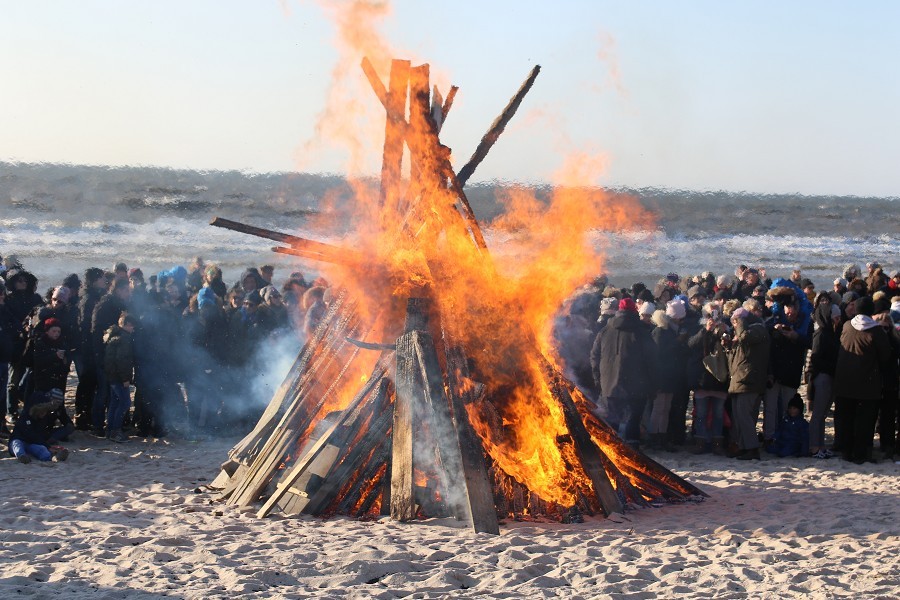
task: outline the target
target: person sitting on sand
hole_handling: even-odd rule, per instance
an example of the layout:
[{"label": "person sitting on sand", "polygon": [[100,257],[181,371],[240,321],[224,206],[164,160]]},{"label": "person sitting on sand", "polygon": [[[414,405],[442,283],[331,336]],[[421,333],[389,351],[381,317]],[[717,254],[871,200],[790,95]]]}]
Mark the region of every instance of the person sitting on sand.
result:
[{"label": "person sitting on sand", "polygon": [[809,424],[802,415],[803,403],[799,394],[795,394],[788,402],[788,407],[775,434],[774,443],[768,450],[780,457],[805,457],[809,455]]},{"label": "person sitting on sand", "polygon": [[46,396],[41,397],[40,401],[29,406],[27,410],[23,410],[22,415],[17,422],[11,436],[8,448],[9,453],[20,462],[27,464],[34,458],[45,462],[53,460],[58,461],[64,461],[68,456],[68,450],[58,445],[59,439],[67,436],[74,427],[53,429],[60,410],[64,410],[62,390],[53,390]]}]

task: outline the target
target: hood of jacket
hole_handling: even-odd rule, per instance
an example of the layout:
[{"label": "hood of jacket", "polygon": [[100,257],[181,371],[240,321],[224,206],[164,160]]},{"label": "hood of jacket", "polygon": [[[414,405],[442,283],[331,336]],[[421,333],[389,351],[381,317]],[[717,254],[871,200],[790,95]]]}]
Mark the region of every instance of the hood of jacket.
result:
[{"label": "hood of jacket", "polygon": [[855,315],[850,322],[852,327],[858,331],[865,331],[879,326],[879,322],[873,319],[872,317],[864,315]]},{"label": "hood of jacket", "polygon": [[122,328],[117,325],[113,325],[103,334],[103,341],[108,344],[113,338],[121,337],[127,333]]},{"label": "hood of jacket", "polygon": [[637,312],[624,310],[622,311],[618,311],[615,316],[610,319],[608,325],[616,329],[624,331],[636,331],[641,325],[641,321]]}]

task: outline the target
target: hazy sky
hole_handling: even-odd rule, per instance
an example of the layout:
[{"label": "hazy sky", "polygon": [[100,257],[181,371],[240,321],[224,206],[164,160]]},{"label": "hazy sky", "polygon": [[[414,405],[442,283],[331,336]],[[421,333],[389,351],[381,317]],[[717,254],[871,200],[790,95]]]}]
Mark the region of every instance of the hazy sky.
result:
[{"label": "hazy sky", "polygon": [[[396,0],[378,28],[399,57],[430,62],[442,88],[453,82],[461,88],[441,138],[452,148],[457,169],[468,158],[483,133],[535,63],[543,71],[512,124],[473,179],[548,181],[567,153],[582,150],[604,153],[609,163],[602,184],[678,188],[900,196],[900,79],[898,75],[900,2],[747,2],[465,1],[448,3]],[[335,26],[318,3],[289,0],[161,0],[130,2],[96,0],[27,2],[3,0],[0,24],[0,160],[173,166],[199,169],[294,170],[342,171],[344,155],[309,143],[327,99],[331,72],[337,60]],[[377,120],[384,116],[359,73],[360,100]],[[369,168],[376,169],[381,154],[374,150]]]}]

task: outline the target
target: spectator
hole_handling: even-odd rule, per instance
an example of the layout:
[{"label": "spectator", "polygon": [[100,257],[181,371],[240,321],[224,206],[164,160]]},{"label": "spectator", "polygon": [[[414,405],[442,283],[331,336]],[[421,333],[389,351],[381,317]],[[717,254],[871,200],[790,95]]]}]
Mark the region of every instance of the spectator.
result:
[{"label": "spectator", "polygon": [[856,315],[843,325],[834,378],[835,396],[835,445],[844,455],[845,459],[858,464],[873,460],[872,450],[875,427],[879,405],[882,399],[885,376],[891,369],[889,364],[891,353],[886,333],[872,317],[874,306],[871,298],[865,297],[855,301]]},{"label": "spectator", "polygon": [[768,450],[780,457],[805,457],[809,455],[809,425],[802,415],[803,409],[802,399],[799,394],[795,394],[788,403],[786,412],[783,416],[775,435],[774,445]]},{"label": "spectator", "polygon": [[730,340],[729,357],[730,382],[728,391],[732,396],[733,450],[732,455],[741,460],[759,460],[759,445],[755,425],[759,408],[760,399],[766,388],[770,351],[770,339],[764,323],[740,306],[731,314],[731,321],[734,333]]},{"label": "spectator", "polygon": [[602,396],[606,398],[610,411],[609,420],[614,427],[618,427],[622,438],[631,445],[638,446],[640,437],[640,424],[645,404],[654,391],[654,374],[656,349],[648,329],[641,325],[634,301],[628,297],[620,300],[618,313],[596,338],[592,351],[591,362],[596,384]]},{"label": "spectator", "polygon": [[110,388],[109,404],[106,420],[107,424],[106,437],[111,441],[120,443],[129,441],[122,429],[125,417],[131,407],[130,386],[133,380],[135,361],[132,335],[138,322],[137,318],[123,313],[117,323],[109,327],[103,335],[105,376]]}]

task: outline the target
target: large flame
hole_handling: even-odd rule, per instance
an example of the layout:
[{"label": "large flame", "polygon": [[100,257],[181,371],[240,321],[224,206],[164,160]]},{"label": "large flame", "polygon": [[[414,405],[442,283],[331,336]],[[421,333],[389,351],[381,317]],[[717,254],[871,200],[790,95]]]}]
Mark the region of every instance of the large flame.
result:
[{"label": "large flame", "polygon": [[[606,194],[596,186],[608,158],[602,155],[573,151],[563,156],[548,196],[539,198],[530,188],[510,188],[503,192],[504,213],[487,228],[492,254],[478,248],[455,205],[456,198],[446,185],[414,185],[405,180],[404,202],[383,204],[376,187],[361,181],[351,184],[355,199],[353,249],[370,260],[364,265],[327,268],[329,279],[342,284],[363,303],[363,311],[383,324],[396,321],[397,300],[413,295],[431,295],[438,303],[446,330],[475,363],[470,377],[486,386],[483,400],[467,406],[468,417],[497,467],[544,500],[571,507],[591,484],[564,441],[568,432],[563,411],[553,394],[544,359],[556,360],[549,337],[552,317],[571,290],[603,271],[603,256],[590,239],[593,231],[651,226],[653,217],[634,200]],[[336,85],[320,125],[320,133],[348,145],[352,159],[348,171],[357,173],[364,153],[381,157],[380,145],[384,131],[384,111],[370,91],[347,94],[345,88]],[[390,11],[386,3],[358,0],[326,5],[339,26],[342,54],[334,74],[336,83],[345,82],[352,66],[357,81],[364,79],[356,71],[360,55],[369,55],[384,78],[388,71],[389,48],[371,25]],[[432,147],[434,131],[417,125],[411,117],[405,140],[407,147]],[[412,170],[437,177],[446,156],[427,155]],[[358,383],[362,369],[355,364],[349,382]],[[335,396],[348,403],[352,387]],[[389,329],[376,327],[374,336]],[[367,115],[362,126],[357,117]]]}]

